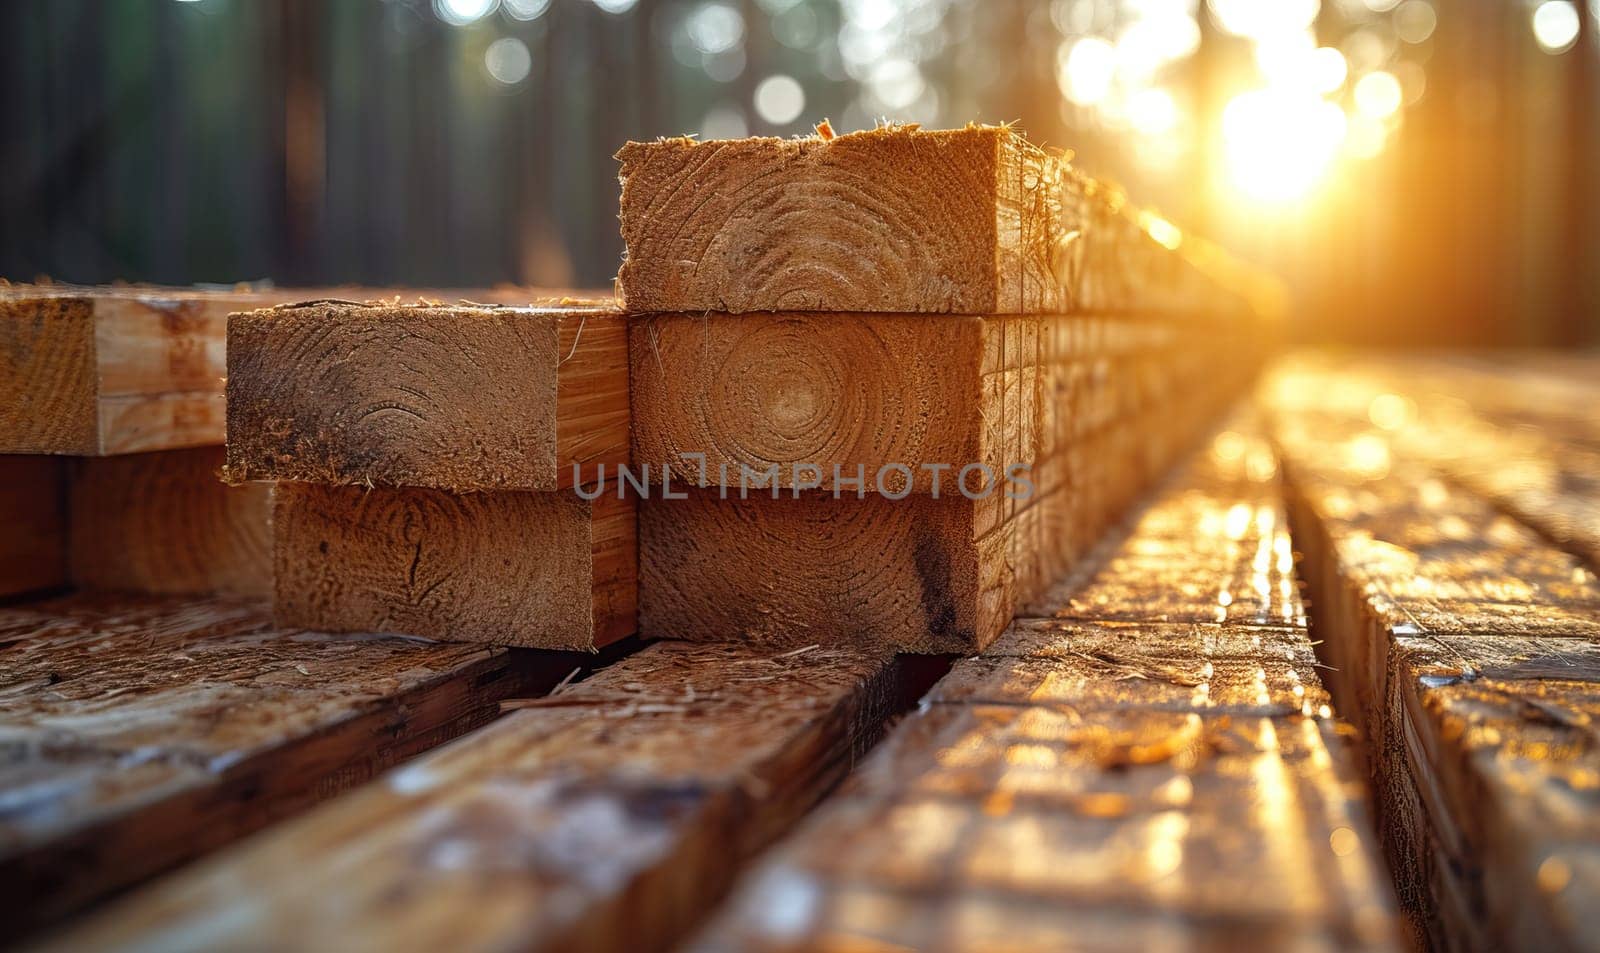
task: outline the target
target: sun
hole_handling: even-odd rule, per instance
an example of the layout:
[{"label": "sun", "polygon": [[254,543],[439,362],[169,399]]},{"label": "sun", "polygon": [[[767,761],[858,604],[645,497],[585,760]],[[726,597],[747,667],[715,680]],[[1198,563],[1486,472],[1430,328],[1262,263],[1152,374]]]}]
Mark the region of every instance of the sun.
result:
[{"label": "sun", "polygon": [[1324,179],[1346,136],[1347,122],[1343,109],[1315,94],[1288,90],[1268,89],[1242,92],[1227,103],[1222,116],[1222,149],[1229,185],[1243,195],[1262,202],[1287,202],[1304,198]]}]

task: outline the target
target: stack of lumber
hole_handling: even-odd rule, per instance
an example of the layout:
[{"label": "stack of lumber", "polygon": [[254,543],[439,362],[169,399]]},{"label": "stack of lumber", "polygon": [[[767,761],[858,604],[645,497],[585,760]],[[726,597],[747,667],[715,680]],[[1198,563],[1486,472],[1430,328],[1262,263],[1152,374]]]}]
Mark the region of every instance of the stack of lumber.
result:
[{"label": "stack of lumber", "polygon": [[742,862],[781,833],[839,781],[889,717],[922,691],[906,663],[886,655],[836,647],[776,654],[740,647],[661,641],[558,690],[332,804],[142,892],[54,942],[58,949],[303,949],[339,943],[345,948],[423,950],[660,950],[685,933],[732,882]]},{"label": "stack of lumber", "polygon": [[0,597],[73,586],[154,592],[264,594],[268,571],[267,499],[263,489],[228,489],[215,477],[222,464],[223,422],[224,327],[228,311],[275,301],[275,292],[0,286],[0,519],[9,529],[0,545]]},{"label": "stack of lumber", "polygon": [[[138,892],[51,939],[50,950],[241,948],[660,950],[696,932],[707,949],[1125,949],[1132,945],[1209,949],[1268,941],[1306,949],[1392,949],[1392,901],[1382,880],[1347,737],[1327,713],[1295,582],[1272,457],[1246,416],[1212,441],[1160,495],[1127,536],[1091,554],[1084,570],[980,656],[960,662],[928,694],[927,660],[839,646],[780,651],[664,640],[578,679],[372,784]],[[787,832],[918,695],[926,698],[800,830],[747,873],[741,869],[761,848]],[[1143,593],[1142,608],[1099,609],[1113,593]],[[732,886],[735,901],[715,917],[717,899]],[[1151,575],[1163,557],[1172,573]]]},{"label": "stack of lumber", "polygon": [[586,492],[603,467],[628,460],[628,381],[624,319],[606,303],[570,299],[538,306],[399,304],[327,299],[238,314],[228,323],[227,477],[232,482],[273,481],[274,610],[279,624],[333,631],[392,631],[442,639],[549,648],[594,649],[635,630],[635,501],[614,483]]},{"label": "stack of lumber", "polygon": [[1251,416],[1242,416],[1180,470],[1132,529],[976,657],[961,660],[825,807],[745,879],[729,906],[689,948],[703,950],[1219,949],[1266,946],[1289,949],[1398,949],[1393,902],[1378,859],[1348,733],[1331,717],[1299,598],[1275,462]]},{"label": "stack of lumber", "polygon": [[837,137],[634,143],[622,149],[622,227],[628,254],[618,279],[630,326],[634,465],[669,471],[682,499],[659,492],[640,502],[640,626],[645,635],[783,646],[843,640],[922,652],[972,652],[992,642],[1019,606],[1039,596],[1174,458],[1252,374],[1264,341],[1247,303],[1185,253],[1172,225],[1135,216],[1119,196],[1004,128],[975,126],[941,133],[896,126]]},{"label": "stack of lumber", "polygon": [[1341,359],[1302,357],[1282,366],[1265,391],[1286,460],[1299,548],[1305,551],[1319,629],[1338,677],[1340,708],[1363,723],[1372,742],[1370,770],[1383,804],[1383,835],[1414,932],[1442,949],[1594,949],[1600,942],[1600,820],[1600,753],[1593,734],[1600,715],[1600,563],[1600,503],[1593,492],[1600,423],[1593,392],[1600,365],[1594,358],[1488,365],[1480,359]]},{"label": "stack of lumber", "polygon": [[[0,538],[0,597],[79,588],[178,594],[221,593],[262,596],[272,591],[267,487],[228,487],[217,477],[223,466],[226,327],[229,313],[324,295],[320,292],[242,286],[231,290],[129,286],[11,285],[0,281],[0,522],[17,530]],[[528,301],[526,288],[461,291],[476,301]]]},{"label": "stack of lumber", "polygon": [[0,737],[7,755],[0,767],[0,885],[9,940],[363,781],[393,764],[491,720],[501,700],[546,691],[582,660],[578,656],[529,658],[498,649],[358,634],[349,636],[272,628],[258,599],[81,594],[0,610],[0,691],[4,698]]}]

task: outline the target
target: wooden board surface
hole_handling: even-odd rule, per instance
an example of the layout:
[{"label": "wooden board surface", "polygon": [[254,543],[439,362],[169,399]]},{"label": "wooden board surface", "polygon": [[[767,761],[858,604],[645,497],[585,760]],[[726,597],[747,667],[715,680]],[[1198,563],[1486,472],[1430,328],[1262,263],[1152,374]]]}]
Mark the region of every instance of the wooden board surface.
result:
[{"label": "wooden board surface", "polygon": [[1063,158],[1032,147],[1008,128],[972,126],[958,130],[926,131],[903,125],[839,136],[702,142],[685,138],[628,144],[620,151],[622,232],[628,250],[617,281],[628,310],[635,312],[866,311],[870,312],[1049,313],[1181,303],[1200,310],[1221,297],[1196,277],[1190,264],[1156,241],[1123,210],[1120,197],[1072,169]]},{"label": "wooden board surface", "polygon": [[168,594],[224,594],[267,597],[273,592],[269,487],[261,486],[230,487],[221,481],[222,447],[195,448],[70,461],[70,573],[73,584],[83,589]]},{"label": "wooden board surface", "polygon": [[[1166,597],[1210,569],[1207,603],[1235,590],[1241,559],[1263,563],[1247,584],[1281,573],[1293,589],[1292,569],[1278,566],[1288,540],[1271,451],[1247,419],[1236,420],[1173,480],[1126,535],[1096,552],[1101,561],[1032,618],[1016,620],[1003,637],[976,657],[961,660],[829,803],[759,865],[691,950],[1034,949],[1222,948],[1265,944],[1312,949],[1397,949],[1395,921],[1348,732],[1332,719],[1304,618],[1290,611],[1238,619],[1185,618]],[[1134,596],[1104,621],[1088,617],[1096,591]],[[1189,551],[1174,580],[1140,559]]]},{"label": "wooden board surface", "polygon": [[1543,364],[1500,366],[1448,357],[1420,363],[1390,359],[1362,361],[1360,371],[1383,391],[1373,396],[1387,429],[1406,456],[1423,461],[1596,566],[1600,566],[1600,408],[1596,407],[1594,379],[1600,378],[1600,359],[1572,357],[1553,370]]},{"label": "wooden board surface", "polygon": [[228,326],[228,473],[231,480],[299,481],[323,484],[413,486],[454,490],[509,489],[552,490],[571,486],[594,481],[598,465],[628,462],[628,377],[625,322],[607,302],[571,302],[547,308],[364,305],[351,302],[321,301],[235,315]]},{"label": "wooden board surface", "polygon": [[388,766],[491,719],[501,699],[546,689],[573,668],[574,657],[550,657],[539,667],[503,650],[361,634],[335,635],[272,628],[259,604],[245,601],[134,597],[77,596],[0,611],[0,741],[8,753],[0,772],[7,807],[0,817],[0,892],[10,938],[229,841],[359,782]]},{"label": "wooden board surface", "polygon": [[389,631],[444,639],[545,648],[594,649],[630,634],[636,630],[637,546],[634,500],[611,491],[591,501],[572,492],[494,491],[458,494],[431,489],[340,487],[286,482],[274,488],[273,522],[274,614],[282,624],[336,631]]},{"label": "wooden board surface", "polygon": [[63,588],[68,584],[67,550],[66,466],[63,460],[23,455],[0,455],[0,525],[6,528],[0,535],[0,599]]},{"label": "wooden board surface", "polygon": [[[1339,679],[1341,706],[1364,718],[1375,740],[1371,772],[1385,803],[1385,837],[1404,900],[1418,933],[1447,948],[1584,949],[1600,941],[1600,920],[1594,906],[1600,825],[1594,821],[1600,764],[1589,736],[1600,696],[1600,584],[1589,566],[1507,511],[1460,480],[1462,461],[1486,451],[1498,453],[1505,472],[1538,472],[1561,465],[1539,453],[1543,438],[1538,431],[1485,441],[1446,422],[1435,432],[1431,398],[1407,405],[1392,376],[1362,364],[1300,359],[1282,368],[1266,392],[1276,415],[1275,435],[1285,449],[1299,545],[1312,567],[1312,595]],[[1476,390],[1456,392],[1457,414],[1470,414]],[[1438,440],[1451,432],[1459,445],[1446,455]],[[1427,374],[1428,361],[1413,360],[1419,374]]]},{"label": "wooden board surface", "polygon": [[668,948],[727,887],[742,861],[774,837],[841,777],[896,705],[900,668],[888,658],[827,648],[776,656],[741,647],[657,643],[293,823],[134,895],[104,915],[57,937],[50,948],[201,950],[238,947],[297,948],[335,943],[343,950],[654,950]]}]

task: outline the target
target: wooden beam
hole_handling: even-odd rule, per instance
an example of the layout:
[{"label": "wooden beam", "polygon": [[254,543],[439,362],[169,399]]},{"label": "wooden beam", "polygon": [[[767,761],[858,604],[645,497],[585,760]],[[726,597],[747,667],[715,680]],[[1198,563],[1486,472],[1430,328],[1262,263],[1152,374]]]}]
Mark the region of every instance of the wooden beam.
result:
[{"label": "wooden beam", "polygon": [[266,486],[229,487],[219,479],[224,455],[220,446],[71,460],[70,516],[71,580],[78,588],[164,594],[226,594],[268,597],[273,590],[269,490]]},{"label": "wooden beam", "polygon": [[725,891],[743,862],[771,841],[844,775],[900,701],[902,668],[888,657],[824,647],[773,656],[747,647],[657,643],[289,825],[130,897],[105,914],[55,938],[54,948],[88,950],[141,946],[175,950],[257,945],[293,949],[330,941],[362,948],[659,950],[671,947]]},{"label": "wooden beam", "polygon": [[717,920],[687,948],[694,950],[917,949],[1223,947],[1292,938],[1307,948],[1397,949],[1386,886],[1360,832],[1369,823],[1344,756],[1348,741],[1328,722],[1129,709],[975,704],[934,706],[907,719],[853,777],[851,785],[752,872]]},{"label": "wooden beam", "polygon": [[[1414,932],[1436,944],[1471,948],[1586,948],[1600,941],[1600,918],[1589,901],[1597,889],[1591,857],[1600,839],[1591,800],[1600,762],[1586,728],[1600,713],[1600,653],[1600,586],[1591,568],[1488,500],[1441,476],[1461,457],[1495,452],[1506,470],[1537,473],[1550,464],[1510,434],[1483,439],[1479,428],[1450,430],[1458,445],[1447,454],[1390,387],[1371,367],[1296,360],[1280,369],[1266,390],[1286,459],[1298,548],[1304,551],[1313,603],[1319,611],[1341,706],[1361,717],[1374,740],[1370,767],[1384,800],[1384,837]],[[1460,401],[1472,399],[1472,391],[1444,392]]]},{"label": "wooden beam", "polygon": [[1063,578],[1018,614],[1029,617],[1078,620],[1229,624],[1237,626],[1306,627],[1306,609],[1295,574],[1288,518],[1278,483],[1278,462],[1258,414],[1248,411],[1234,414],[1190,458],[1168,475],[1163,487],[1129,527],[1110,534],[1098,544],[1103,559],[1085,559],[1083,569]]},{"label": "wooden beam", "polygon": [[41,457],[0,455],[0,526],[8,527],[0,537],[0,599],[61,588],[68,584],[67,555],[66,480],[64,461]]},{"label": "wooden beam", "polygon": [[283,624],[334,631],[391,631],[444,639],[549,648],[593,649],[635,632],[637,550],[634,499],[618,499],[615,489],[591,501],[570,492],[501,491],[457,494],[439,490],[345,487],[287,483],[275,487],[274,526],[275,616]]},{"label": "wooden beam", "polygon": [[[847,480],[862,470],[869,478],[885,465],[908,465],[916,493],[930,492],[932,476],[923,463],[958,468],[970,463],[1032,462],[1037,447],[1020,447],[1021,431],[1033,432],[1035,387],[1019,373],[1004,381],[1004,333],[1009,327],[1018,339],[1014,355],[1021,358],[1024,329],[1038,330],[1036,319],[927,318],[911,315],[847,315],[792,312],[743,316],[651,315],[635,321],[630,329],[635,462],[672,467],[675,477],[698,487],[737,483],[739,466],[760,473],[779,465],[778,486],[796,486],[795,462],[817,466],[816,485],[835,487],[835,465]],[[907,484],[902,476],[890,473],[894,491]],[[941,474],[947,487],[957,478],[953,471]],[[683,457],[686,453],[704,460],[703,467]],[[1031,359],[1037,350],[1037,338],[1025,353]]]},{"label": "wooden beam", "polygon": [[[1110,587],[1137,594],[1146,616],[1124,609],[1114,619],[1022,618],[979,656],[960,660],[831,800],[745,879],[727,906],[687,948],[695,950],[1093,948],[1216,948],[1263,941],[1316,948],[1398,949],[1391,898],[1375,848],[1348,731],[1332,719],[1304,620],[1271,625],[1170,621],[1159,597],[1171,581],[1140,558],[1189,543],[1194,555],[1179,577],[1211,568],[1213,594],[1229,591],[1242,549],[1276,551],[1287,527],[1256,522],[1262,507],[1272,508],[1276,471],[1246,462],[1266,448],[1237,417],[1222,441],[1209,445],[1167,486],[1127,536],[1100,551],[1101,564],[1078,581],[1084,592]],[[1241,509],[1253,517],[1242,526],[1216,517]]]},{"label": "wooden beam", "polygon": [[[1225,361],[1232,338],[1201,323],[1194,328],[1100,317],[958,319],[943,317],[830,316],[799,322],[828,343],[798,345],[785,316],[728,316],[697,325],[689,318],[644,319],[634,334],[638,463],[665,462],[670,449],[707,453],[704,483],[677,500],[658,490],[640,504],[641,631],[648,636],[798,645],[827,638],[852,638],[911,652],[973,652],[995,639],[1017,608],[1037,600],[1178,456],[1252,371],[1254,352],[1246,345]],[[867,349],[838,327],[860,320],[885,342],[899,320],[923,327],[933,340],[964,345],[907,361],[854,359],[849,385],[824,372],[794,389],[759,368],[813,364]],[[980,475],[963,494],[956,473],[943,473],[941,495],[934,499],[928,466],[968,451],[985,460],[1025,463],[1024,480],[986,485]],[[815,435],[782,447],[772,440],[792,398],[837,432],[887,435],[833,445]],[[891,471],[885,483],[871,470],[859,489],[832,472],[832,463],[899,464],[914,475],[909,487]],[[823,488],[796,494],[796,466],[814,452],[826,467]],[[732,476],[746,466],[760,485],[761,461],[778,468],[777,490],[740,488]],[[649,342],[657,326],[673,341],[658,357]],[[918,405],[917,377],[936,395]],[[936,425],[948,436],[899,439],[896,434],[930,434]],[[906,333],[894,352],[907,355],[914,335]],[[959,333],[929,326],[967,321]],[[723,399],[746,411],[723,412]]]},{"label": "wooden beam", "polygon": [[[225,433],[224,387],[226,326],[229,313],[334,294],[363,298],[395,294],[368,289],[242,289],[233,291],[137,286],[90,287],[0,284],[0,453],[96,456],[222,444]],[[558,293],[532,289],[500,288],[426,292],[445,301],[463,298],[481,302],[528,304]]]},{"label": "wooden beam", "polygon": [[921,131],[911,127],[888,127],[831,138],[764,138],[702,142],[685,138],[627,144],[618,154],[622,177],[621,219],[627,254],[617,280],[628,310],[633,312],[868,311],[872,312],[1047,313],[1196,303],[1195,292],[1204,290],[1189,264],[1163,247],[1128,215],[1124,199],[1002,127],[970,126],[962,130]]},{"label": "wooden beam", "polygon": [[0,415],[0,452],[94,456],[222,443],[221,379],[224,375],[223,334],[227,311],[271,300],[264,296],[177,290],[0,288]]},{"label": "wooden beam", "polygon": [[1492,358],[1434,358],[1422,361],[1371,358],[1344,366],[1341,375],[1398,414],[1387,430],[1403,455],[1429,465],[1508,512],[1600,570],[1600,450],[1600,413],[1596,409],[1592,380],[1600,371],[1600,359],[1573,355],[1560,362],[1535,353],[1513,361],[1494,362]]},{"label": "wooden beam", "polygon": [[987,645],[1004,628],[1016,597],[1014,576],[1006,562],[1015,538],[1015,525],[1004,519],[1002,500],[974,501],[961,497],[841,498],[819,495],[719,499],[717,490],[688,490],[685,499],[651,499],[640,504],[640,629],[647,637],[746,642],[764,646],[793,647],[816,643],[876,645],[917,652],[965,652]]},{"label": "wooden beam", "polygon": [[77,596],[0,611],[0,681],[7,689],[0,730],[10,753],[0,771],[9,806],[0,821],[0,881],[11,939],[148,877],[247,834],[494,717],[500,699],[547,688],[573,668],[576,658],[545,658],[540,669],[503,650],[361,634],[344,636],[273,628],[258,604],[226,600]]},{"label": "wooden beam", "polygon": [[233,316],[228,328],[228,475],[231,480],[300,481],[320,484],[415,486],[454,490],[550,490],[573,487],[575,466],[584,474],[576,483],[593,482],[598,465],[628,462],[628,377],[625,324],[608,303],[575,301],[552,307],[408,306],[318,300]]}]

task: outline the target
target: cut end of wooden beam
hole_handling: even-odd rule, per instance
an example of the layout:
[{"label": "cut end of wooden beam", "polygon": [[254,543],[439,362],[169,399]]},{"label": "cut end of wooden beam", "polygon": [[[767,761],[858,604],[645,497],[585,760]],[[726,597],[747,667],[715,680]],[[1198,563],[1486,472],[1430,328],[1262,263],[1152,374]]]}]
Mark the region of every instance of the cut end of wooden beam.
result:
[{"label": "cut end of wooden beam", "polygon": [[824,139],[754,139],[702,142],[684,138],[626,145],[621,151],[622,230],[629,254],[619,272],[619,286],[629,311],[863,310],[980,313],[994,310],[997,248],[995,198],[1000,146],[1012,133],[996,126],[934,132],[900,126]]},{"label": "cut end of wooden beam", "polygon": [[983,503],[962,497],[836,498],[814,494],[773,499],[761,491],[742,501],[735,490],[726,500],[716,491],[690,490],[685,499],[646,500],[640,506],[642,632],[650,637],[787,646],[843,643],[931,653],[973,652],[992,642],[1009,620],[1014,600],[1013,575],[1007,561],[1009,526],[986,527]]},{"label": "cut end of wooden beam", "polygon": [[[630,331],[634,461],[655,468],[670,466],[675,480],[697,486],[738,485],[742,472],[763,473],[776,466],[778,485],[832,487],[861,473],[869,485],[884,466],[908,468],[913,491],[930,493],[936,472],[947,490],[967,463],[982,463],[1001,473],[1007,463],[1033,461],[1037,447],[1021,445],[1021,433],[1036,433],[1032,361],[1038,353],[1037,319],[783,312],[732,316],[654,315],[633,321]],[[885,491],[900,492],[908,478],[892,471],[885,475]]]},{"label": "cut end of wooden beam", "polygon": [[266,486],[229,487],[217,475],[224,459],[221,446],[186,449],[72,461],[70,495],[71,580],[80,588],[163,594],[222,594],[267,597],[272,590],[269,490]]},{"label": "cut end of wooden beam", "polygon": [[637,550],[634,501],[607,494],[589,502],[572,493],[504,491],[460,494],[424,489],[337,487],[288,483],[274,487],[275,616],[281,624],[333,631],[397,632],[445,640],[558,649],[595,649],[635,631]]},{"label": "cut end of wooden beam", "polygon": [[962,129],[933,131],[906,124],[835,136],[704,141],[682,138],[628,144],[616,154],[621,163],[621,228],[628,253],[617,278],[626,309],[633,312],[864,311],[880,312],[1045,313],[1136,307],[1203,307],[1223,299],[1187,257],[1173,253],[1177,230],[1162,219],[1158,240],[1119,194],[1074,170],[1064,155],[1036,148],[1008,127],[972,125]]},{"label": "cut end of wooden beam", "polygon": [[[232,289],[131,286],[13,285],[0,282],[0,452],[100,456],[221,444],[226,433],[223,394],[225,332],[228,314],[288,301],[345,296],[368,299],[378,292],[356,288],[314,290],[243,286]],[[586,300],[542,289],[504,288],[427,292],[424,300],[474,302],[580,309],[591,306]],[[403,298],[395,293],[386,303],[397,307]]]},{"label": "cut end of wooden beam", "polygon": [[93,302],[79,298],[34,298],[0,295],[0,451],[21,454],[46,453],[93,454],[99,451],[96,365]]},{"label": "cut end of wooden beam", "polygon": [[58,458],[18,455],[0,457],[0,525],[6,528],[0,535],[0,599],[62,588],[68,585],[67,556],[66,461]]},{"label": "cut end of wooden beam", "polygon": [[427,306],[319,301],[234,315],[228,325],[228,480],[292,481],[337,485],[413,486],[452,490],[555,490],[591,482],[599,466],[629,460],[627,338],[624,321],[609,302],[571,300],[552,307]]},{"label": "cut end of wooden beam", "polygon": [[136,287],[93,288],[17,286],[0,289],[0,452],[41,453],[98,456],[218,444],[223,440],[221,381],[224,373],[223,334],[228,311],[280,301],[284,292],[234,292]]}]

